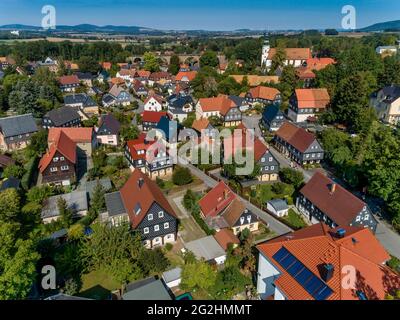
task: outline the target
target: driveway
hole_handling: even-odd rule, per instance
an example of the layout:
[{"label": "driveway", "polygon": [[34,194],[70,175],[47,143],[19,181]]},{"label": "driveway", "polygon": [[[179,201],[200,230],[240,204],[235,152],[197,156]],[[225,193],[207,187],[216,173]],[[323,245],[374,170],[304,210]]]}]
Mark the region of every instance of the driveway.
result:
[{"label": "driveway", "polygon": [[261,115],[253,115],[249,116],[243,115],[242,120],[243,124],[249,129],[253,129],[255,132],[255,136],[263,139],[262,133],[260,128],[259,123],[262,117]]}]

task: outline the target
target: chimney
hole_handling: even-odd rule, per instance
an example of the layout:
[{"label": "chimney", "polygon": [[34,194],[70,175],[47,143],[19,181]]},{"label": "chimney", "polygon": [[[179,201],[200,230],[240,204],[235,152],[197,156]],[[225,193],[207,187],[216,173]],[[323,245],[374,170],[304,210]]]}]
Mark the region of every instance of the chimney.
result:
[{"label": "chimney", "polygon": [[321,277],[323,281],[327,282],[333,277],[334,271],[334,267],[331,263],[327,263],[322,266],[321,275]]},{"label": "chimney", "polygon": [[144,179],[143,178],[139,178],[138,183],[139,189],[142,187],[144,183]]},{"label": "chimney", "polygon": [[346,232],[346,230],[342,228],[338,229],[337,228],[336,235],[338,238],[343,238],[345,236]]},{"label": "chimney", "polygon": [[336,183],[332,182],[334,183],[330,184],[330,193],[331,195],[334,194],[334,193],[336,189]]}]

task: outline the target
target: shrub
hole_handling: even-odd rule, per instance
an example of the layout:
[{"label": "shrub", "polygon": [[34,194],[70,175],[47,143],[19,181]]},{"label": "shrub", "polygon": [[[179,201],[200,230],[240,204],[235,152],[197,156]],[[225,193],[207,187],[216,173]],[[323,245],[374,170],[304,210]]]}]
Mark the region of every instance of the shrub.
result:
[{"label": "shrub", "polygon": [[173,183],[180,186],[188,184],[192,182],[193,180],[193,178],[188,168],[178,167],[177,167],[174,172],[172,178]]},{"label": "shrub", "polygon": [[165,249],[168,251],[171,251],[173,247],[174,246],[170,243],[168,243],[165,245]]}]

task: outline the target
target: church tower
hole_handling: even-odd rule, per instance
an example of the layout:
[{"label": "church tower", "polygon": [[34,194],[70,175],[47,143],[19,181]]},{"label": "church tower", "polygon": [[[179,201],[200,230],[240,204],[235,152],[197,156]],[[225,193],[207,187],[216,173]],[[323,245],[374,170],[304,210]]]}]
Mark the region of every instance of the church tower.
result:
[{"label": "church tower", "polygon": [[261,65],[262,69],[264,69],[268,68],[267,62],[270,49],[270,46],[268,37],[266,33],[264,33],[264,42],[262,48]]}]

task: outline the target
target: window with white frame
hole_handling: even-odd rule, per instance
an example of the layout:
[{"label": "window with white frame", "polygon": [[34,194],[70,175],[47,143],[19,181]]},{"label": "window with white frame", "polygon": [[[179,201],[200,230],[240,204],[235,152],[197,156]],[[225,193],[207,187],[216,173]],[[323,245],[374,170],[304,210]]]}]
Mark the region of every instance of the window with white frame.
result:
[{"label": "window with white frame", "polygon": [[50,172],[57,172],[58,170],[58,168],[56,167],[51,167],[50,170]]},{"label": "window with white frame", "polygon": [[159,225],[155,225],[154,227],[154,231],[159,231]]},{"label": "window with white frame", "polygon": [[149,221],[153,220],[153,214],[148,214],[148,219]]},{"label": "window with white frame", "polygon": [[168,229],[169,227],[169,222],[165,222],[167,223],[164,223],[164,229]]},{"label": "window with white frame", "polygon": [[164,216],[164,212],[163,211],[159,211],[158,213],[158,217],[161,218],[165,217]]},{"label": "window with white frame", "polygon": [[146,227],[143,229],[144,233],[144,234],[148,234],[149,233],[149,229],[150,228]]},{"label": "window with white frame", "polygon": [[65,171],[69,170],[69,166],[67,165],[63,166],[61,166],[61,171]]}]

